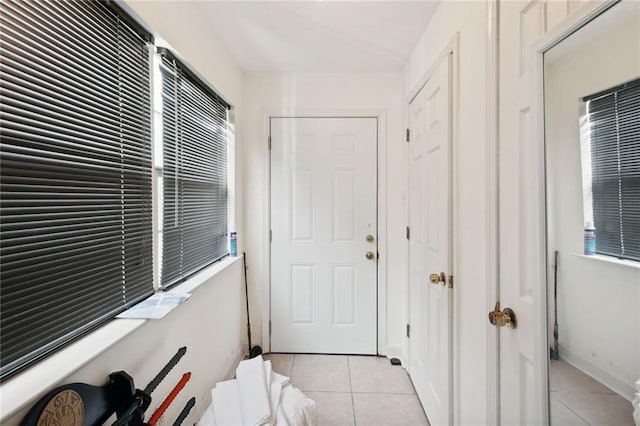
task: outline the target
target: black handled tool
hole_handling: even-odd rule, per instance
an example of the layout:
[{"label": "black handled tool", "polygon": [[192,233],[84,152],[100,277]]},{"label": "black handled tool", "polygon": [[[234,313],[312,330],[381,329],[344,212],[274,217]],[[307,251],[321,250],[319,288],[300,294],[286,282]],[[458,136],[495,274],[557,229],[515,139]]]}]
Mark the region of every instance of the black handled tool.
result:
[{"label": "black handled tool", "polygon": [[186,353],[187,349],[186,347],[181,347],[176,353],[163,368],[156,376],[146,387],[143,391],[147,394],[151,394],[157,387],[167,375],[175,366]]},{"label": "black handled tool", "polygon": [[191,410],[195,405],[196,399],[197,398],[193,397],[188,400],[188,401],[173,424],[173,426],[180,426],[184,421]]},{"label": "black handled tool", "polygon": [[249,311],[248,283],[247,278],[247,270],[246,253],[243,252],[243,264],[244,268],[245,288],[246,303],[247,315],[247,326],[248,338],[249,354],[249,358],[253,358],[262,354],[262,348],[259,346],[252,347],[251,336],[250,316]]}]

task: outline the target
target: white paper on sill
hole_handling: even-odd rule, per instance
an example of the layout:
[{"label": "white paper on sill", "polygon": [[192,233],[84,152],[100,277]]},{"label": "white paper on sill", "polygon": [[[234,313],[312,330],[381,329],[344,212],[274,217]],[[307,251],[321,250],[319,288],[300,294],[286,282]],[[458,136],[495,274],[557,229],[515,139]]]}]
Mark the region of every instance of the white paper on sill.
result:
[{"label": "white paper on sill", "polygon": [[161,319],[176,307],[188,299],[192,295],[187,293],[183,294],[173,293],[155,293],[155,294],[124,312],[120,313],[116,318],[136,319]]}]

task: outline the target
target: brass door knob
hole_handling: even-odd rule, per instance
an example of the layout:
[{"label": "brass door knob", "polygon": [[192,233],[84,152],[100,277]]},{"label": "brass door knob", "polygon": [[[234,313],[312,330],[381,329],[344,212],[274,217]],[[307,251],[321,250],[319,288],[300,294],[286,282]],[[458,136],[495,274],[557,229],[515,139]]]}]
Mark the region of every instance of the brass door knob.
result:
[{"label": "brass door knob", "polygon": [[366,236],[366,241],[372,243],[370,242],[374,242],[374,236],[370,234]]},{"label": "brass door knob", "polygon": [[374,259],[375,256],[373,252],[371,251],[367,251],[365,255],[366,258],[370,260]]},{"label": "brass door knob", "polygon": [[439,273],[441,274],[435,274],[437,273],[430,274],[429,279],[430,283],[436,285],[441,282],[444,284],[446,283],[446,276],[444,272]]},{"label": "brass door knob", "polygon": [[494,310],[488,314],[489,321],[493,326],[500,327],[506,326],[513,329],[517,327],[517,322],[515,312],[509,308],[505,308],[502,312],[500,309],[500,302],[498,301],[495,306]]}]

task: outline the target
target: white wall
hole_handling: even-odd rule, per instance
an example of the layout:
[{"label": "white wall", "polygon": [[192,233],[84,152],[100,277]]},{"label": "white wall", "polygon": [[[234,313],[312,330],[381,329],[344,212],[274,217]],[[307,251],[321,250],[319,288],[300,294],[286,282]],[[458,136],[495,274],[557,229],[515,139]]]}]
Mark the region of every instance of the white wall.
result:
[{"label": "white wall", "polygon": [[[387,253],[381,252],[380,262],[388,264],[388,298],[381,314],[387,316],[389,322],[380,332],[380,336],[388,341],[387,345],[381,342],[380,352],[400,357],[406,314],[403,307],[406,302],[406,259],[404,233],[406,213],[404,206],[404,195],[403,166],[404,156],[403,127],[401,119],[402,97],[402,76],[400,72],[375,74],[300,74],[278,73],[245,73],[244,105],[245,109],[243,133],[246,144],[244,163],[246,188],[244,201],[245,211],[245,238],[248,256],[252,331],[256,344],[267,345],[261,341],[265,325],[262,321],[263,307],[267,307],[269,302],[268,223],[269,163],[267,143],[269,114],[288,114],[305,113],[309,114],[363,112],[384,112],[386,116],[386,147],[382,147],[386,155],[386,167],[380,173],[387,178],[387,202],[380,207],[388,218],[387,233]],[[378,229],[382,236],[385,230]],[[386,243],[380,240],[381,248]]]},{"label": "white wall", "polygon": [[[583,252],[583,201],[579,119],[579,99],[640,76],[640,49],[628,49],[630,40],[640,40],[640,28],[636,19],[627,19],[626,23],[617,21],[605,29],[594,28],[597,22],[591,23],[589,37],[599,37],[577,45],[578,34],[555,48],[547,55],[545,104],[547,132],[546,136],[548,175],[549,258],[552,259],[554,250],[559,250],[558,289],[558,313],[560,356],[629,399],[633,397],[633,384],[640,376],[640,266],[632,267],[576,256]],[[553,339],[553,276],[550,270],[549,289],[549,338]],[[575,47],[562,46],[568,42]],[[607,13],[599,19],[607,20]]]},{"label": "white wall", "polygon": [[[154,399],[147,413],[151,413],[175,384],[187,367],[193,374],[184,391],[166,413],[166,419],[172,423],[190,396],[196,396],[197,402],[185,424],[194,423],[210,399],[210,390],[216,382],[227,377],[242,355],[245,332],[241,261],[227,259],[228,267],[206,280],[192,292],[192,298],[161,320],[148,321],[138,326],[123,339],[99,352],[83,351],[79,354],[77,348],[95,340],[98,347],[104,345],[99,336],[114,335],[107,330],[126,328],[131,320],[115,320],[95,332],[3,383],[0,388],[1,399],[0,423],[8,425],[18,424],[35,400],[57,385],[79,381],[97,385],[105,384],[109,372],[123,370],[132,375],[138,388],[143,388],[181,345],[188,345],[188,352],[178,366],[152,395]],[[124,6],[132,10],[173,47],[186,61],[236,108],[236,123],[241,124],[243,77],[242,71],[231,55],[222,45],[201,11],[199,5],[193,2],[154,2],[130,1]],[[238,227],[242,225],[241,180],[236,179],[236,209]],[[236,131],[237,159],[242,156],[241,131]],[[188,281],[175,289],[188,288],[194,283]],[[235,172],[240,175],[241,163]]]},{"label": "white wall", "polygon": [[[130,333],[90,359],[80,364],[76,364],[85,354],[77,353],[87,349],[84,340],[92,339],[91,334],[32,367],[43,372],[37,377],[31,377],[31,385],[26,387],[16,382],[25,380],[29,370],[2,384],[2,425],[18,425],[31,406],[48,391],[62,384],[79,382],[99,386],[106,385],[109,373],[123,370],[133,377],[136,387],[142,389],[150,382],[179,347],[187,346],[187,353],[151,396],[153,401],[146,413],[148,419],[185,372],[190,371],[192,375],[190,380],[163,417],[172,423],[191,396],[196,396],[196,405],[192,410],[185,424],[194,424],[211,399],[210,391],[217,381],[232,377],[234,368],[243,355],[244,314],[242,310],[243,291],[240,282],[242,268],[240,258],[226,261],[230,265],[191,292],[192,297],[161,320],[115,320],[98,330],[97,335],[113,338],[114,333],[103,333],[121,323],[139,325]],[[69,372],[57,382],[47,386],[49,376],[57,373],[47,371],[47,362],[53,369],[56,365]],[[25,406],[13,413],[14,401],[23,396]],[[33,393],[33,397],[26,399],[27,395]],[[102,344],[98,338],[97,347]]]},{"label": "white wall", "polygon": [[[454,113],[454,203],[457,207],[454,222],[455,242],[457,253],[454,259],[455,278],[454,295],[455,358],[454,369],[455,390],[454,399],[454,423],[467,425],[484,424],[487,420],[487,333],[489,324],[485,317],[490,309],[486,304],[488,285],[486,281],[487,255],[486,223],[487,219],[486,178],[487,173],[486,144],[486,74],[487,4],[483,2],[442,2],[438,8],[413,52],[405,68],[405,97],[414,92],[426,73],[457,33],[459,37],[458,66],[458,76],[454,76],[454,85],[457,81],[457,109]],[[408,123],[408,99],[404,98],[404,122]]]}]

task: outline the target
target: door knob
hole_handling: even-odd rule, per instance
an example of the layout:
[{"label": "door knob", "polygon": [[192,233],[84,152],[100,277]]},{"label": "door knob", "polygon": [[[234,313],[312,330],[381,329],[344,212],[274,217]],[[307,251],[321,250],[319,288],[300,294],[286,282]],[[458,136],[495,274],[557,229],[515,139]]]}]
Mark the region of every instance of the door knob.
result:
[{"label": "door knob", "polygon": [[500,302],[498,301],[495,306],[494,310],[487,315],[491,324],[498,327],[506,326],[510,328],[516,328],[517,324],[516,316],[513,310],[509,308],[505,308],[502,312],[500,309]]},{"label": "door knob", "polygon": [[373,252],[371,251],[367,251],[365,255],[366,258],[370,260],[374,259],[375,256]]},{"label": "door knob", "polygon": [[370,234],[366,236],[366,241],[371,243],[372,242],[374,241],[374,236]]},{"label": "door knob", "polygon": [[444,284],[446,283],[446,276],[444,272],[439,273],[441,274],[435,274],[437,273],[430,274],[429,279],[430,283],[436,285],[441,282]]}]

